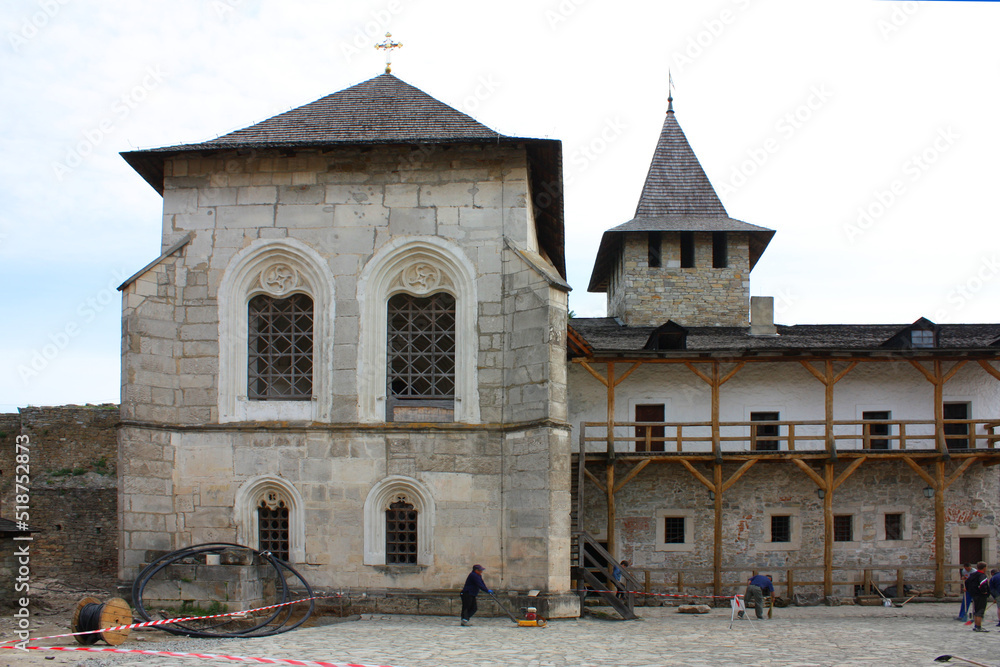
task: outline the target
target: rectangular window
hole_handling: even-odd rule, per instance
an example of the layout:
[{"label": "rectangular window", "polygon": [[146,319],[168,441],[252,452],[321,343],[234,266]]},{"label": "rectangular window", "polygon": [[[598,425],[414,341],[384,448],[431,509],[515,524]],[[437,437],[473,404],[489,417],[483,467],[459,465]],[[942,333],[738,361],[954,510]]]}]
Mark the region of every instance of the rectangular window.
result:
[{"label": "rectangular window", "polygon": [[833,538],[835,542],[849,542],[853,541],[853,515],[835,515],[833,518]]},{"label": "rectangular window", "polygon": [[680,232],[680,260],[681,268],[695,268],[695,253],[694,232]]},{"label": "rectangular window", "polygon": [[[751,450],[756,451],[779,451],[779,445],[780,425],[776,423],[762,423],[751,425]],[[750,412],[750,422],[777,422],[780,418],[780,412]]]},{"label": "rectangular window", "polygon": [[884,524],[885,540],[890,541],[898,541],[903,539],[903,514],[899,513],[888,513],[884,515]]},{"label": "rectangular window", "polygon": [[713,254],[713,268],[727,268],[728,264],[728,257],[727,236],[727,232],[712,232]]},{"label": "rectangular window", "polygon": [[791,515],[771,515],[771,542],[782,543],[787,543],[791,542]]},{"label": "rectangular window", "polygon": [[308,295],[296,294],[283,299],[263,295],[253,296],[248,305],[248,393],[251,400],[311,400],[313,385],[313,301]]},{"label": "rectangular window", "polygon": [[270,507],[266,501],[262,500],[257,509],[258,513],[258,547],[260,551],[267,551],[278,558],[286,561],[289,560],[289,511],[284,502],[280,500],[275,507]]},{"label": "rectangular window", "polygon": [[657,268],[661,267],[661,234],[658,232],[648,232],[647,238],[648,252],[648,266],[651,268]]},{"label": "rectangular window", "polygon": [[[888,450],[890,447],[888,438],[884,437],[890,435],[890,425],[887,423],[865,423],[864,428],[865,448],[875,450]],[[865,421],[882,421],[890,419],[890,412],[886,411],[864,411],[861,418]]]},{"label": "rectangular window", "polygon": [[[448,421],[436,413],[443,411],[450,413],[454,406],[456,338],[455,297],[443,292],[423,298],[404,293],[392,296],[388,301],[387,416],[393,421]],[[411,418],[399,419],[398,411],[406,414]]]},{"label": "rectangular window", "polygon": [[664,543],[669,544],[681,544],[685,543],[685,517],[669,516],[664,518]]},{"label": "rectangular window", "polygon": [[914,348],[931,348],[935,347],[934,332],[933,330],[923,330],[915,329],[911,331],[911,346]]},{"label": "rectangular window", "polygon": [[[949,449],[965,449],[971,447],[969,436],[969,423],[945,423],[943,426],[944,434],[952,437],[946,437],[946,444]],[[966,402],[943,403],[943,416],[945,420],[970,420],[971,405]]]},{"label": "rectangular window", "polygon": [[402,498],[390,504],[390,508],[386,510],[386,564],[417,564],[417,512],[412,504]]}]

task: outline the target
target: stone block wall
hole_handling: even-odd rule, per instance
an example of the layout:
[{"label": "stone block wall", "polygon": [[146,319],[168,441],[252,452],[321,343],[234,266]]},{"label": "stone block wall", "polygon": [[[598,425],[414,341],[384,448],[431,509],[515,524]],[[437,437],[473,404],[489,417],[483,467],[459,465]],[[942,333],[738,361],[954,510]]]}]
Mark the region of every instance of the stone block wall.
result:
[{"label": "stone block wall", "polygon": [[[905,577],[918,588],[928,588],[934,577],[934,503],[922,494],[926,483],[902,461],[867,461],[835,491],[833,514],[852,516],[853,540],[833,543],[834,580],[861,579],[864,568],[886,568],[877,573],[884,585],[895,582],[895,568],[903,569]],[[723,568],[770,573],[782,581],[787,567],[814,567],[794,574],[799,581],[821,581],[824,544],[823,502],[817,497],[815,484],[789,462],[759,462],[723,494]],[[677,570],[692,567],[703,571],[700,576],[687,571],[683,577],[688,584],[712,582],[714,530],[714,510],[706,489],[689,473],[678,465],[653,463],[616,493],[619,548],[618,557],[629,559],[636,568],[667,569],[653,575],[654,588],[673,588]],[[1000,480],[996,474],[969,469],[946,491],[946,563],[957,562],[958,536],[983,536],[989,562],[998,562],[996,521],[1000,508]],[[587,481],[585,492],[584,528],[593,535],[605,535],[607,513],[605,496]],[[683,516],[693,523],[690,543],[668,546],[658,541],[657,525],[666,515]],[[791,515],[792,541],[786,544],[769,542],[771,514]],[[886,542],[882,528],[886,512],[904,515],[904,540]],[[822,585],[796,586],[796,592],[822,593]],[[851,587],[835,586],[834,595],[853,596]],[[737,463],[723,465],[723,480],[738,469]],[[724,573],[724,581],[741,580],[735,572]],[[711,468],[705,465],[700,471],[711,478]],[[741,585],[727,587],[728,593],[741,589]],[[847,464],[834,468],[838,475]]]},{"label": "stone block wall", "polygon": [[662,247],[662,266],[658,268],[648,266],[647,233],[627,233],[623,235],[622,251],[616,262],[608,293],[608,317],[620,317],[628,326],[658,326],[671,319],[683,326],[749,326],[749,236],[741,232],[728,232],[727,268],[712,268],[712,234],[708,232],[694,232],[695,259],[693,268],[680,268],[680,232],[664,232],[661,237]]},{"label": "stone block wall", "polygon": [[83,406],[21,408],[17,415],[0,415],[1,470],[0,489],[3,517],[12,519],[14,508],[15,436],[27,435],[30,460],[29,525],[36,531],[31,547],[32,576],[57,578],[63,582],[82,585],[109,586],[116,580],[118,555],[118,522],[116,481],[118,408],[114,405]]}]

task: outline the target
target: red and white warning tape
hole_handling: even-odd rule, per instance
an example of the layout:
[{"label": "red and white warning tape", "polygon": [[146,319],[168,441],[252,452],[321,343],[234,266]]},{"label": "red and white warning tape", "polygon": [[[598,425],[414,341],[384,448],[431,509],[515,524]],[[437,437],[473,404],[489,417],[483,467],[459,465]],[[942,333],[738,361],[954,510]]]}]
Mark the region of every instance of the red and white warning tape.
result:
[{"label": "red and white warning tape", "polygon": [[[96,647],[74,646],[65,647],[57,646],[48,647],[36,646],[27,646],[26,648],[32,650],[71,651],[99,652],[121,654],[134,654],[198,659],[203,660],[225,660],[244,663],[263,664],[292,665],[306,667],[392,667],[385,665],[366,665],[354,663],[338,663],[321,661],[299,660],[261,657],[238,656],[221,654],[201,653],[192,653],[130,649],[122,649],[111,647]],[[4,646],[0,648],[17,650],[12,646]]]},{"label": "red and white warning tape", "polygon": [[[317,596],[299,599],[283,603],[247,610],[210,615],[163,619],[88,631],[83,631],[42,637],[32,638],[31,641],[70,637],[74,636],[135,629],[145,627],[152,627],[192,621],[233,616],[240,616],[260,611],[268,610],[299,603],[325,599],[335,599],[343,596],[339,595]],[[19,639],[0,641],[0,648],[9,648],[5,645],[23,641]]]}]

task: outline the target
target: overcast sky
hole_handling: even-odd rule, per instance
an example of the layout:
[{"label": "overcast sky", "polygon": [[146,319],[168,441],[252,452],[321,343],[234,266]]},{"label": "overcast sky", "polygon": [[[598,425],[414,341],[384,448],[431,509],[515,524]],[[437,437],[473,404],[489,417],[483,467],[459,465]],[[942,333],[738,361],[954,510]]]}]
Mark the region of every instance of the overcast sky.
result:
[{"label": "overcast sky", "polygon": [[495,3],[436,0],[147,0],[5,0],[0,19],[0,139],[0,277],[4,283],[0,340],[0,412],[22,406],[119,400],[120,282],[158,255],[162,200],[118,155],[119,151],[207,140],[381,74],[385,59],[372,47],[389,30],[405,46],[393,56],[393,74],[505,134],[561,139],[563,143],[570,306],[578,316],[603,316],[605,295],[585,292],[601,233],[631,219],[666,109],[668,69],[673,73],[676,116],[731,216],[778,232],[752,274],[751,294],[775,296],[778,323],[910,323],[922,316],[941,322],[1000,322],[1000,256],[996,207],[1000,114],[1000,8],[996,3],[857,0],[655,0],[507,0]]}]

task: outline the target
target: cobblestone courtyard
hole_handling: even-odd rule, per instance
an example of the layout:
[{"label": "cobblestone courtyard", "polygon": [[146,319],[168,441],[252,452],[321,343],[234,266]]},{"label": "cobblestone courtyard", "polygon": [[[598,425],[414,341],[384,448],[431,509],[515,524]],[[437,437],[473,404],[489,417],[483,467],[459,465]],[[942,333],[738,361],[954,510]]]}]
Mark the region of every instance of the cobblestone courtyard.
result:
[{"label": "cobblestone courtyard", "polygon": [[[183,651],[412,667],[477,665],[543,667],[579,666],[744,665],[790,666],[875,665],[931,665],[937,655],[952,654],[992,665],[1000,665],[1000,633],[992,606],[986,615],[991,634],[972,633],[966,625],[953,620],[957,604],[911,603],[902,608],[843,606],[775,609],[773,621],[737,621],[730,630],[730,610],[721,608],[700,616],[678,614],[674,608],[640,608],[641,620],[629,622],[594,619],[554,621],[544,628],[516,627],[506,618],[476,618],[474,627],[460,627],[456,618],[366,615],[359,620],[297,630],[270,638],[239,640],[163,640],[162,633],[135,633],[121,648]],[[157,657],[100,655],[93,657],[79,654],[58,654],[43,664],[124,665],[195,665],[201,660]],[[10,664],[42,663],[47,652],[34,652],[27,661],[21,656],[3,655]]]}]

